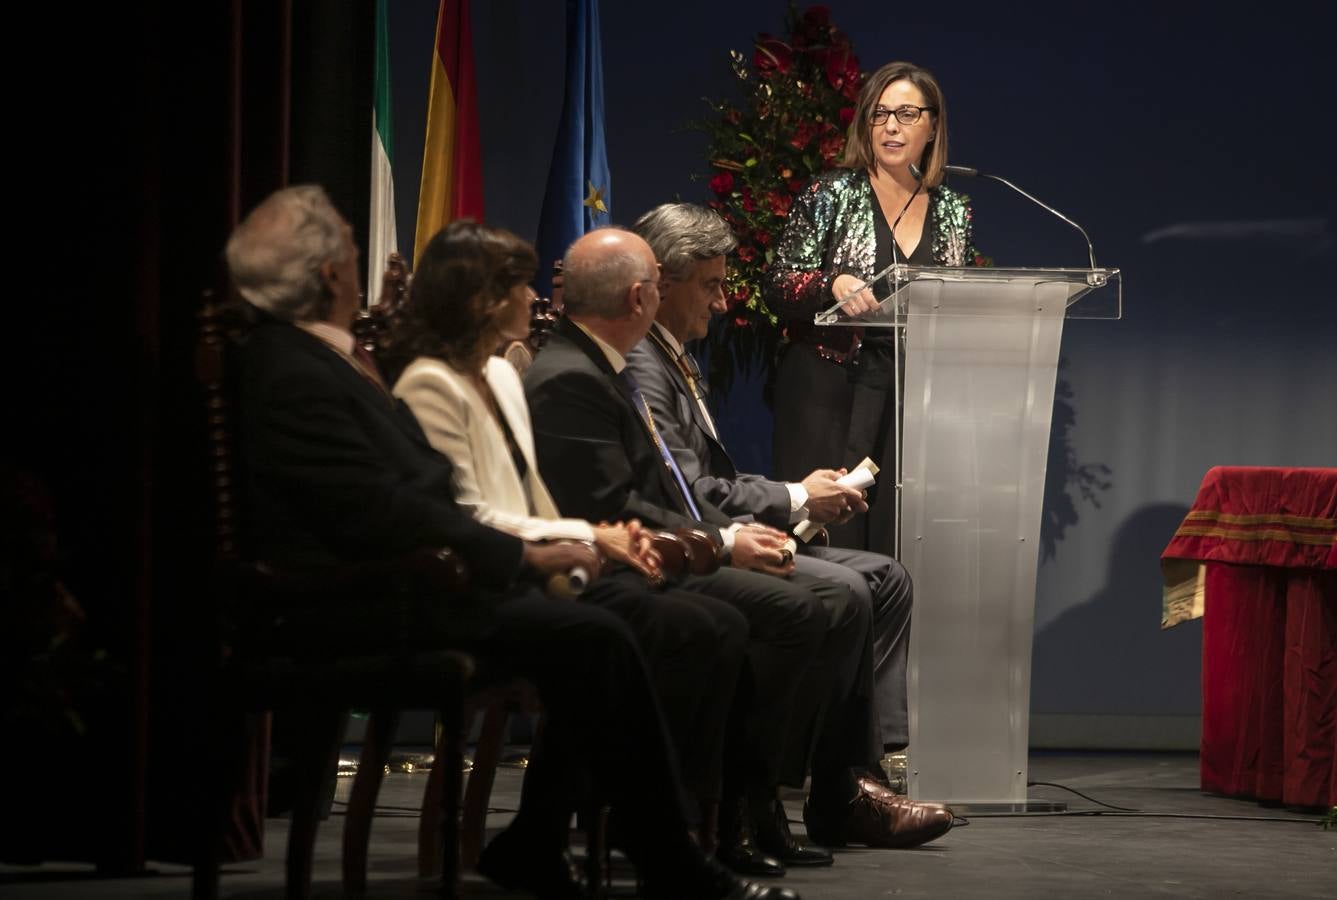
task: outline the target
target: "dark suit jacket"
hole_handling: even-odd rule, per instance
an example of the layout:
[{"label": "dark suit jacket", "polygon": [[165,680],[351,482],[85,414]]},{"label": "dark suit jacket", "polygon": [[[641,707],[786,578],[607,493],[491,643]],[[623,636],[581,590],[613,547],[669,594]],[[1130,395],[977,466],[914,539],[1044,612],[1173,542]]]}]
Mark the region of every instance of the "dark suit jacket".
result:
[{"label": "dark suit jacket", "polygon": [[[612,366],[597,345],[570,321],[560,321],[524,378],[540,470],[562,514],[596,522],[637,518],[649,525],[662,528],[701,527],[687,511],[672,476],[629,397],[615,379]],[[717,529],[732,524],[729,517],[709,503],[698,504],[704,521]]]},{"label": "dark suit jacket", "polygon": [[474,585],[492,587],[508,586],[518,573],[524,545],[519,539],[480,524],[454,503],[451,462],[431,448],[408,409],[381,391],[331,348],[292,325],[270,319],[254,327],[237,348],[240,447],[248,494],[248,529],[255,542],[255,557],[291,567],[312,567],[341,561],[381,559],[424,548],[449,546],[465,557]]},{"label": "dark suit jacket", "polygon": [[789,528],[790,494],[784,484],[753,474],[739,474],[722,443],[713,436],[684,376],[673,359],[670,350],[651,335],[641,342],[627,357],[628,364],[650,406],[660,432],[699,501],[715,505],[731,517],[751,517],[783,530]]}]

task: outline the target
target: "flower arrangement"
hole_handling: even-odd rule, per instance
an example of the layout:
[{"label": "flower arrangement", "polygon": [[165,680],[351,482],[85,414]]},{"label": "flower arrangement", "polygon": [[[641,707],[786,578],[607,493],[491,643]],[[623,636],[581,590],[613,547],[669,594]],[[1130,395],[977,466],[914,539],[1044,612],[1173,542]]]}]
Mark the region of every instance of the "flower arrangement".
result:
[{"label": "flower arrangement", "polygon": [[815,175],[834,166],[841,157],[863,76],[848,37],[832,23],[826,6],[811,6],[801,12],[791,1],[783,38],[762,32],[755,39],[750,60],[737,50],[730,52],[731,69],[741,89],[741,100],[707,101],[714,116],[693,125],[708,135],[710,205],[731,225],[739,241],[725,288],[729,309],[722,322],[717,322],[706,340],[710,378],[723,395],[738,369],[746,371],[759,367],[769,370],[782,334],[777,317],[766,307],[761,287],[795,194]]}]

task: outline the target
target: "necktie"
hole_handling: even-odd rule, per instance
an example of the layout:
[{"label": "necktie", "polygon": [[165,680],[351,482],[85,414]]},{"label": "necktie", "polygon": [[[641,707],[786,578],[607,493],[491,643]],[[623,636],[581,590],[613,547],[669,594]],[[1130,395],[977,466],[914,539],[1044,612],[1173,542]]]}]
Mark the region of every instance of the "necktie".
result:
[{"label": "necktie", "polygon": [[704,399],[701,373],[695,358],[689,353],[685,351],[677,355],[677,363],[684,376],[687,380],[695,397],[699,400]]},{"label": "necktie", "polygon": [[698,365],[694,357],[689,353],[684,351],[676,356],[676,364],[686,380],[693,397],[697,403],[704,421],[712,437],[717,437],[714,420],[709,413],[706,396],[707,387],[704,382]]},{"label": "necktie", "polygon": [[672,476],[687,510],[695,520],[701,521],[701,515],[685,478],[657,429],[650,409],[633,376],[625,370],[616,376],[630,396],[662,459]]}]

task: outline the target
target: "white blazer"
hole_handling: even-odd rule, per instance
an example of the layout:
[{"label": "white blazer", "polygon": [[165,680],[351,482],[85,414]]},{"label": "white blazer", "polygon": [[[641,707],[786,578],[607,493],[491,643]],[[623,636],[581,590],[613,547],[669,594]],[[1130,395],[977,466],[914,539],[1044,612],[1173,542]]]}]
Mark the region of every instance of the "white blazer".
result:
[{"label": "white blazer", "polygon": [[519,477],[502,430],[471,381],[440,360],[421,356],[405,369],[392,392],[405,401],[421,425],[432,446],[452,460],[457,502],[483,523],[526,540],[563,539],[594,540],[592,525],[581,519],[562,519],[540,475],[536,464],[532,425],[521,381],[512,366],[502,358],[489,357],[484,376],[528,466],[524,480]]}]

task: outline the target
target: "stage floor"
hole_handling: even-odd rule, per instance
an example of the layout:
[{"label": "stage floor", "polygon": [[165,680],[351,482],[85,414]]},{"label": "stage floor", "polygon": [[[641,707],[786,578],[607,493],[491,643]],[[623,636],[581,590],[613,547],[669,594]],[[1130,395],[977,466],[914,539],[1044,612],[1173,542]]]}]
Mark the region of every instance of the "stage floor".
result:
[{"label": "stage floor", "polygon": [[[1070,814],[1020,817],[974,817],[934,843],[914,851],[840,851],[833,869],[791,872],[783,881],[808,900],[850,900],[881,897],[1002,898],[1172,897],[1337,898],[1337,832],[1310,824],[1319,816],[1200,794],[1194,754],[1035,754],[1031,761],[1030,779],[1066,785],[1104,803],[1138,809],[1145,815],[1096,811],[1099,805],[1054,787],[1034,786],[1031,798],[1068,801]],[[368,898],[428,897],[433,886],[416,878],[416,815],[408,811],[418,805],[426,775],[395,774],[386,778],[372,840]],[[153,875],[107,880],[92,878],[86,869],[52,863],[37,869],[0,866],[0,894],[7,898],[188,897],[189,870],[177,866],[152,865]],[[228,867],[221,883],[224,898],[280,899],[286,821],[267,821],[268,849],[264,861]],[[316,897],[339,898],[340,804],[350,783],[342,779],[336,797],[335,816],[323,824],[316,853]],[[515,809],[521,771],[501,769],[491,803],[498,811]],[[463,894],[472,898],[512,898],[469,872]],[[801,832],[801,794],[792,791],[785,800],[796,831]],[[501,827],[510,815],[500,811],[489,818],[490,828]]]}]

